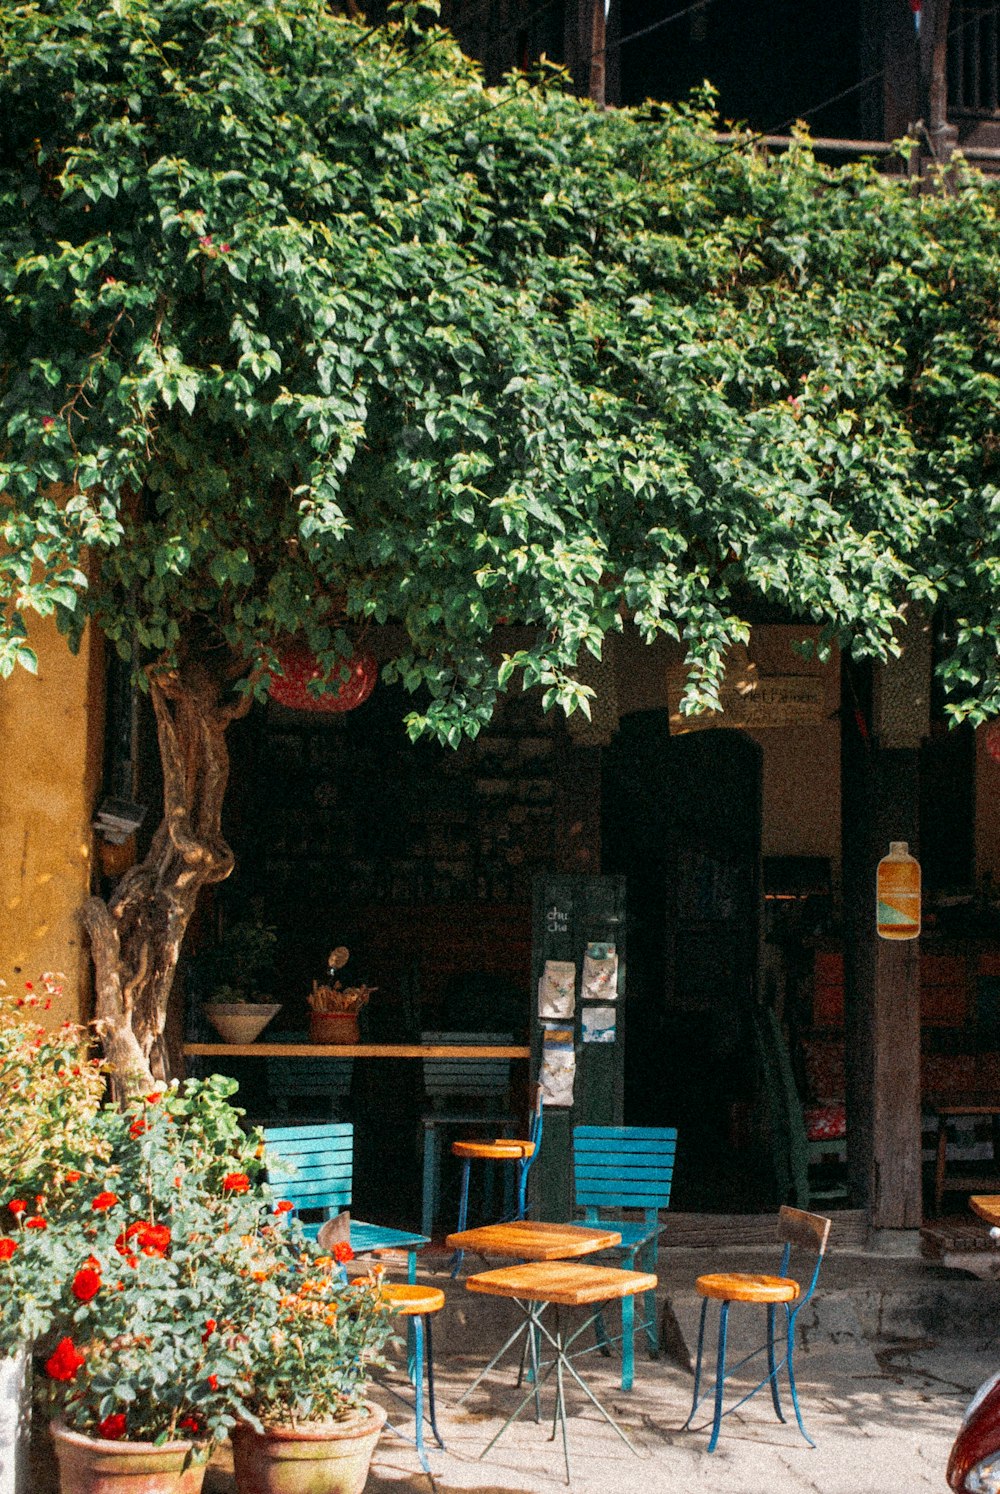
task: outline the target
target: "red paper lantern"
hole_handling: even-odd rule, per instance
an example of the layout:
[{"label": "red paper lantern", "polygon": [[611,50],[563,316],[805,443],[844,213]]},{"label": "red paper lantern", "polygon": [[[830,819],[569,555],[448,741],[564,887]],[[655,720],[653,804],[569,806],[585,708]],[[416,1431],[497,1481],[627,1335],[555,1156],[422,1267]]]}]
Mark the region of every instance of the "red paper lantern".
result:
[{"label": "red paper lantern", "polygon": [[996,762],[1000,762],[1000,718],[996,718],[988,723],[986,727],[986,750],[990,758]]},{"label": "red paper lantern", "polygon": [[283,674],[271,676],[270,695],[274,701],[288,709],[342,713],[357,708],[372,694],[378,677],[378,662],[370,652],[356,654],[348,661],[349,677],[339,682],[334,690],[318,695],[308,690],[309,683],[325,678],[316,657],[306,644],[296,641],[280,651],[277,657]]}]

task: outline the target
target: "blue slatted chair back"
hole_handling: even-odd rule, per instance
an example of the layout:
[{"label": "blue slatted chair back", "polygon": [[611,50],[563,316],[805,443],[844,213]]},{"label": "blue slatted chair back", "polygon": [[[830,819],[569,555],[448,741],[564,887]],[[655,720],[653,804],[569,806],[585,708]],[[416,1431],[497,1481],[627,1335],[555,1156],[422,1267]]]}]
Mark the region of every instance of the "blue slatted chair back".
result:
[{"label": "blue slatted chair back", "polygon": [[585,1219],[597,1222],[603,1210],[642,1209],[647,1226],[656,1227],[658,1212],[669,1207],[677,1143],[677,1128],[610,1126],[576,1126],[574,1130],[574,1168],[576,1205],[585,1211]]},{"label": "blue slatted chair back", "polygon": [[264,1127],[265,1143],[269,1156],[276,1164],[270,1180],[275,1191],[293,1204],[297,1212],[318,1210],[330,1218],[350,1206],[352,1195],[353,1165],[353,1125],[349,1123],[324,1123],[308,1126]]},{"label": "blue slatted chair back", "polygon": [[[506,1104],[509,1095],[511,1063],[507,1058],[429,1058],[423,1060],[424,1085],[427,1098],[434,1109],[444,1109],[455,1100],[475,1100],[485,1109],[497,1109]],[[513,1036],[507,1033],[445,1032],[426,1032],[421,1033],[421,1043],[425,1045],[506,1046],[513,1042]]]},{"label": "blue slatted chair back", "polygon": [[[283,1119],[296,1110],[295,1102],[302,1099],[326,1101],[329,1105],[331,1115],[338,1115],[346,1106],[350,1095],[354,1062],[352,1058],[294,1058],[272,1057],[265,1059],[265,1066],[269,1108],[276,1118]],[[281,1039],[290,1043],[308,1043],[308,1036],[305,1032],[285,1033]]]}]

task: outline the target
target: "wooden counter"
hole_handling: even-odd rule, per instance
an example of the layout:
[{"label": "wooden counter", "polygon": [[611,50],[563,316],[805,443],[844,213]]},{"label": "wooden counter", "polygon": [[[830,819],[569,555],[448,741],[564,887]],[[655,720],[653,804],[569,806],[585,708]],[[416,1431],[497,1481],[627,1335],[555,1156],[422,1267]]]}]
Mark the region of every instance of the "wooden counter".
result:
[{"label": "wooden counter", "polygon": [[492,1045],[488,1046],[456,1045],[386,1044],[316,1045],[307,1043],[258,1042],[246,1044],[230,1044],[207,1042],[190,1042],[183,1045],[183,1053],[187,1056],[285,1058],[372,1058],[401,1059],[443,1058],[472,1059],[529,1059],[531,1050],[528,1045]]}]

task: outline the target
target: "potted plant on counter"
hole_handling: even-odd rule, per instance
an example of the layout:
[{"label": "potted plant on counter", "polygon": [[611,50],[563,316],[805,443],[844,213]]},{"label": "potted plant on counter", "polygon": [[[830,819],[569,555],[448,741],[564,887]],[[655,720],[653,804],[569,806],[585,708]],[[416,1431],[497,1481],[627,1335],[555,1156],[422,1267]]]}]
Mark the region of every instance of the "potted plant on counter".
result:
[{"label": "potted plant on counter", "polygon": [[329,981],[322,983],[313,980],[313,988],[307,999],[310,1010],[310,1040],[316,1044],[357,1044],[360,1040],[359,1014],[377,988],[362,985],[342,987],[337,975],[349,959],[349,950],[342,946],[334,949],[328,956]]},{"label": "potted plant on counter", "polygon": [[228,1044],[245,1044],[254,1041],[282,1007],[261,989],[265,978],[271,976],[277,940],[275,928],[248,916],[232,923],[214,946],[195,957],[193,974],[204,993],[202,1008],[206,1017]]}]

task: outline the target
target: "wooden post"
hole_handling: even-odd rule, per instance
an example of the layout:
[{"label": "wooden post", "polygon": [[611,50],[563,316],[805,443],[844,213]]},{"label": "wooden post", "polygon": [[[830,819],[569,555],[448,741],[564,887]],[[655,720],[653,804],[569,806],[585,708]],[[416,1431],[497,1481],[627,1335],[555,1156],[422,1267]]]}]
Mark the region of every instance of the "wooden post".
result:
[{"label": "wooden post", "polygon": [[902,659],[871,669],[844,663],[842,725],[842,824],[848,1136],[848,1157],[852,1194],[868,1210],[873,1228],[914,1229],[921,1223],[920,1034],[919,940],[894,942],[878,939],[875,926],[875,873],[892,840],[908,840],[912,853],[919,854],[919,744],[928,729],[929,637],[925,620],[914,616],[904,633]]}]

